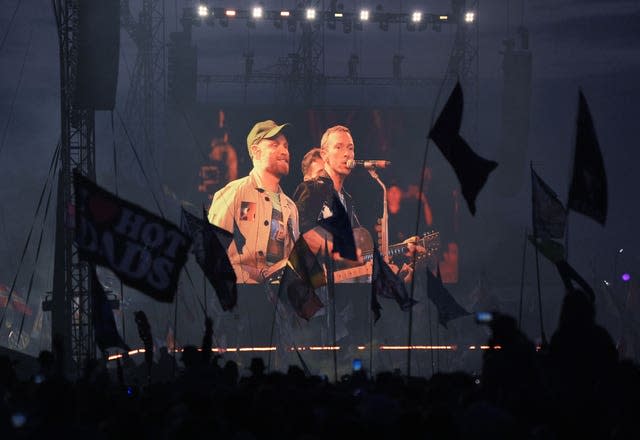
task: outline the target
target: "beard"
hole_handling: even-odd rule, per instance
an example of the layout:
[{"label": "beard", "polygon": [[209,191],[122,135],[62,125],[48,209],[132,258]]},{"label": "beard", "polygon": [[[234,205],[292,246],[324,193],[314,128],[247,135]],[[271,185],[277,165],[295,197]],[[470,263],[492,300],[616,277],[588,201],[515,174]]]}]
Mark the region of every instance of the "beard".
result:
[{"label": "beard", "polygon": [[273,160],[268,164],[267,171],[272,174],[279,177],[283,177],[289,175],[289,163],[285,161],[279,160]]}]

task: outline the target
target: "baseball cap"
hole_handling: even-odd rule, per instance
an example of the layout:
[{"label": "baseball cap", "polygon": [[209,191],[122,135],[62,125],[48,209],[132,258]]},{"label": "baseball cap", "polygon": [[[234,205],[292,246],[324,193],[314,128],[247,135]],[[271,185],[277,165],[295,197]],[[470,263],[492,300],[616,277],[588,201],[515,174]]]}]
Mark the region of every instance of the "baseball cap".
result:
[{"label": "baseball cap", "polygon": [[247,137],[247,145],[250,157],[252,157],[251,149],[251,145],[255,144],[264,139],[270,139],[277,136],[284,128],[292,124],[286,123],[279,125],[273,120],[265,120],[255,124],[249,133]]}]

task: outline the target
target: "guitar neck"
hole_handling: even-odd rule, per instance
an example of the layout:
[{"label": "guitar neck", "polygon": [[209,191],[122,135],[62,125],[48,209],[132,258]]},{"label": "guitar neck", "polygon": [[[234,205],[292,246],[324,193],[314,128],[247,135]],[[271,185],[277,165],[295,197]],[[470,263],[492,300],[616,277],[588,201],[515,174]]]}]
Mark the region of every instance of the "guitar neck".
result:
[{"label": "guitar neck", "polygon": [[352,279],[365,276],[370,276],[372,273],[372,265],[365,265],[361,266],[339,270],[334,272],[334,283],[340,283]]},{"label": "guitar neck", "polygon": [[[433,232],[426,235],[416,241],[417,244],[425,248],[428,254],[431,254],[439,245],[439,232]],[[392,257],[405,254],[409,249],[408,245],[404,243],[398,243],[390,246],[386,256]],[[373,251],[370,251],[363,254],[363,258],[365,262],[373,260]]]}]

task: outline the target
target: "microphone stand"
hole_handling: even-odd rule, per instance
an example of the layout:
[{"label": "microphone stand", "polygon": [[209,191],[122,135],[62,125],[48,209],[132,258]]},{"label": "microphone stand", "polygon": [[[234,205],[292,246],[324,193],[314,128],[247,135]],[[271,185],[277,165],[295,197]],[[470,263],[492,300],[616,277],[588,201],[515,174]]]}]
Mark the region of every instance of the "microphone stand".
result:
[{"label": "microphone stand", "polygon": [[[383,210],[382,217],[380,220],[381,233],[380,252],[383,257],[385,262],[388,262],[388,250],[389,246],[388,235],[388,217],[387,194],[387,189],[385,185],[379,177],[375,169],[368,169],[368,171],[371,176],[381,187],[383,191]],[[373,334],[374,318],[370,307],[369,309],[370,323],[369,333],[370,331],[370,346],[369,369],[371,377],[373,377]]]},{"label": "microphone stand", "polygon": [[388,217],[387,194],[387,190],[385,184],[381,180],[378,175],[375,169],[368,169],[368,171],[371,176],[381,187],[383,191],[383,211],[382,216],[380,220],[381,231],[381,235],[380,252],[386,262],[388,262],[389,239],[388,234]]}]

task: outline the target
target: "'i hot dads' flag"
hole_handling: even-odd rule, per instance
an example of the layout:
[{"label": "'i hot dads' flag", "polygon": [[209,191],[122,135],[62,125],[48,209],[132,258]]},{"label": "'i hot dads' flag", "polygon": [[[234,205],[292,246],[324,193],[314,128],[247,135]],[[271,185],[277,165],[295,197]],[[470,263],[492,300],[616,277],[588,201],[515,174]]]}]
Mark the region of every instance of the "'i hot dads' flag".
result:
[{"label": "'i hot dads' flag", "polygon": [[187,254],[191,241],[177,226],[152,213],[130,202],[123,200],[101,188],[89,179],[74,171],[75,201],[75,241],[81,257],[96,264],[108,267],[126,284],[162,302],[172,302],[176,291],[180,272],[187,259]]}]

